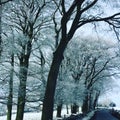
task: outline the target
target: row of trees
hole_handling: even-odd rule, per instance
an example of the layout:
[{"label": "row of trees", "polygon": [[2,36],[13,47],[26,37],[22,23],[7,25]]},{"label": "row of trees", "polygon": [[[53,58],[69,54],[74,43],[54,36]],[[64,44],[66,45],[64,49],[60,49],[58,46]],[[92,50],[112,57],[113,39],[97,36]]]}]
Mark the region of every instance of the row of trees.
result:
[{"label": "row of trees", "polygon": [[[109,89],[110,89],[111,85],[108,83],[112,83],[111,75],[112,76],[117,75],[116,71],[113,70],[117,69],[116,70],[118,69],[118,62],[119,58],[113,49],[117,46],[108,43],[102,39],[98,40],[89,36],[85,38],[81,39],[77,38],[77,40],[73,41],[69,44],[69,46],[65,52],[64,59],[61,66],[60,71],[58,78],[58,84],[56,92],[57,100],[58,105],[67,104],[71,104],[74,109],[73,108],[72,113],[76,113],[79,105],[80,106],[81,106],[84,113],[88,112],[94,109],[97,105],[98,99],[100,95]],[[111,52],[112,49],[112,54]],[[62,98],[61,96],[62,93]]]},{"label": "row of trees", "polygon": [[[105,89],[103,89],[110,79],[110,77],[116,74],[114,70],[118,68],[118,53],[116,54],[117,49],[115,49],[116,46],[107,43],[101,38],[91,37],[91,36],[84,38],[80,36],[76,38],[73,37],[77,29],[89,23],[94,23],[95,29],[97,29],[95,22],[99,22],[103,21],[109,24],[113,29],[119,39],[117,28],[119,28],[119,13],[113,11],[113,15],[105,15],[108,13],[99,14],[99,9],[103,7],[108,1],[103,1],[102,3],[98,0],[89,1],[85,0],[78,1],[78,0],[69,1],[61,0],[57,1],[53,0],[52,1],[46,0],[13,0],[12,2],[6,3],[9,1],[1,1],[0,4],[0,19],[2,24],[0,24],[0,34],[1,56],[1,83],[8,86],[4,90],[6,93],[4,97],[4,103],[7,103],[8,112],[7,119],[11,120],[12,110],[12,105],[14,102],[17,106],[17,113],[16,120],[23,120],[24,111],[26,102],[30,102],[43,101],[42,120],[48,120],[53,118],[53,113],[54,103],[57,104],[58,116],[61,116],[61,109],[63,104],[72,104],[72,112],[76,113],[78,106],[82,104],[82,111],[87,112],[94,109],[97,103],[97,101],[100,95]],[[18,94],[15,94],[17,90]],[[55,97],[55,102],[54,101],[54,95]],[[96,10],[96,13],[93,11]]]},{"label": "row of trees", "polygon": [[[41,29],[49,22],[48,14],[47,16],[42,14],[47,3],[45,3],[45,1],[38,2],[40,1],[32,1],[34,0],[28,1],[23,1],[15,1],[11,2],[5,6],[2,7],[4,7],[2,16],[3,24],[4,24],[3,29],[3,37],[5,38],[3,42],[3,46],[5,45],[2,52],[3,56],[9,56],[8,61],[11,61],[11,65],[9,81],[9,89],[7,106],[8,108],[8,112],[7,119],[9,120],[11,119],[11,115],[13,99],[13,84],[15,77],[14,79],[14,74],[16,71],[17,81],[18,79],[17,92],[18,92],[17,99],[17,113],[16,120],[22,120],[23,118],[24,111],[25,107],[27,87],[27,82],[28,74],[35,74],[35,72],[32,72],[28,70],[30,58],[30,54],[32,59],[33,56],[35,58],[33,58],[34,60],[37,56],[38,61],[36,61],[40,68],[41,69],[45,63],[44,57],[43,57],[41,49],[41,43],[42,45],[41,39],[38,39],[38,35],[40,37],[41,32],[40,34]],[[35,50],[37,49],[36,53],[34,53],[34,49]],[[33,64],[32,67],[36,65],[37,64]],[[36,99],[40,98],[38,96]],[[41,71],[38,73],[41,74]],[[38,83],[39,83],[40,86],[40,80]],[[40,55],[40,56],[37,55],[41,54]],[[8,29],[5,28],[7,27]]]}]

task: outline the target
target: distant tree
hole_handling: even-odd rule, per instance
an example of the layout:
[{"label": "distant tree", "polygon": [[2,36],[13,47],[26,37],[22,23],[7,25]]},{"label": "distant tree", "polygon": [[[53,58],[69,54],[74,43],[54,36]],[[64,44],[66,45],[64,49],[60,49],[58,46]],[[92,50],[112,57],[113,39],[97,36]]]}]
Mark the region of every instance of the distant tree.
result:
[{"label": "distant tree", "polygon": [[[1,97],[4,97],[0,99],[2,99],[2,103],[5,107],[6,104],[7,108],[6,113],[7,111],[7,120],[11,120],[12,113],[13,97],[13,80],[14,76],[13,78],[15,72],[14,69],[14,53],[11,53],[12,49],[11,51],[8,47],[8,44],[5,44],[5,37],[4,39],[3,37],[4,42],[1,44],[4,45],[4,44],[6,45],[1,47],[3,47],[2,53],[3,53],[1,57],[1,69],[0,73],[1,79],[1,91],[6,93],[2,95],[1,93]],[[6,106],[5,108],[6,109]]]},{"label": "distant tree", "polygon": [[[31,56],[29,67],[28,76],[29,81],[27,82],[26,97],[26,101],[28,105],[31,102],[37,102],[41,104],[41,103],[43,100],[45,90],[46,82],[46,76],[47,72],[46,63],[46,58],[42,55],[44,55],[44,51],[42,52],[41,48],[38,43],[34,44],[36,46],[32,46],[37,50],[32,51]],[[34,59],[34,60],[32,59],[33,57]],[[36,109],[38,109],[37,107]],[[35,97],[36,96],[38,97]]]},{"label": "distant tree", "polygon": [[[83,51],[80,45],[79,45],[80,43],[78,41],[74,40],[74,41],[70,43],[65,52],[65,60],[67,63],[66,69],[68,69],[69,75],[70,76],[72,81],[73,87],[71,87],[72,91],[72,93],[70,97],[69,95],[69,99],[72,99],[71,104],[71,112],[76,114],[79,106],[82,102],[81,102],[83,98],[84,94],[84,90],[85,90],[83,82],[83,80],[81,80],[81,76],[82,76],[84,70],[84,66],[86,61],[84,61],[84,49]],[[76,52],[77,51],[79,52]]]},{"label": "distant tree", "polygon": [[[14,53],[13,51],[15,50],[9,48],[13,48],[11,47],[14,46],[12,43],[10,47],[8,43],[8,36],[6,32],[6,35],[5,36],[3,35],[2,38],[2,49],[1,60],[0,64],[1,62],[1,84],[3,84],[3,88],[4,86],[5,88],[4,91],[6,92],[5,96],[6,96],[3,100],[3,104],[6,105],[7,105],[7,120],[11,120],[12,109],[13,99],[13,83],[14,67]],[[12,36],[10,41],[9,42],[14,40],[13,39],[12,32],[11,35]],[[5,32],[4,31],[5,25],[2,29],[3,34]],[[10,30],[8,27],[7,32],[8,32]],[[4,73],[4,77],[2,77],[3,76],[2,74]],[[3,20],[2,23],[4,24]],[[8,87],[5,87],[6,85]]]},{"label": "distant tree", "polygon": [[[116,69],[117,69],[117,66],[115,64],[115,59],[119,59],[118,58],[115,53],[111,54],[110,52],[111,48],[114,52],[114,48],[113,44],[112,46],[103,40],[95,40],[91,38],[92,39],[88,41],[84,40],[82,44],[81,42],[81,47],[84,46],[83,51],[84,49],[83,55],[86,60],[84,60],[84,62],[86,61],[81,78],[85,80],[84,82],[86,91],[85,94],[86,94],[84,100],[83,99],[83,104],[82,108],[83,112],[87,112],[91,109],[93,109],[92,106],[94,106],[93,104],[98,99],[93,97],[95,97],[94,95],[98,95],[96,97],[100,95],[98,94],[101,93],[101,90],[105,89],[102,87],[105,83],[106,85],[110,82],[108,81],[111,77],[112,76],[116,74],[112,73],[112,75],[109,70]],[[95,93],[93,92],[96,91]],[[82,50],[81,51],[82,53]],[[98,87],[99,86],[101,87]]]},{"label": "distant tree", "polygon": [[[69,76],[71,76],[73,81],[76,86],[73,92],[73,96],[72,94],[70,97],[74,96],[74,105],[73,103],[74,113],[76,113],[77,109],[77,104],[79,105],[80,101],[81,102],[79,98],[81,98],[83,101],[83,112],[87,112],[90,110],[94,109],[98,99],[100,95],[100,93],[104,92],[104,87],[106,84],[106,89],[108,86],[109,80],[111,76],[115,75],[115,73],[113,71],[112,74],[108,71],[111,69],[117,69],[116,62],[115,58],[116,59],[118,60],[119,58],[117,57],[115,52],[111,53],[110,50],[114,51],[115,47],[115,45],[111,44],[109,44],[104,40],[102,38],[98,39],[93,37],[88,36],[90,37],[82,38],[80,39],[78,36],[77,39],[71,42],[70,43],[66,51],[65,52],[65,59],[67,59],[68,64],[67,68],[69,72]],[[80,95],[78,94],[79,92],[80,94]]]},{"label": "distant tree", "polygon": [[116,104],[113,102],[112,102],[108,105],[111,107],[116,107]]},{"label": "distant tree", "polygon": [[7,114],[7,120],[11,120],[12,118],[12,111],[13,97],[13,83],[14,69],[14,53],[12,53],[11,56],[11,67],[10,74],[9,87],[9,92],[7,106],[8,111]]}]

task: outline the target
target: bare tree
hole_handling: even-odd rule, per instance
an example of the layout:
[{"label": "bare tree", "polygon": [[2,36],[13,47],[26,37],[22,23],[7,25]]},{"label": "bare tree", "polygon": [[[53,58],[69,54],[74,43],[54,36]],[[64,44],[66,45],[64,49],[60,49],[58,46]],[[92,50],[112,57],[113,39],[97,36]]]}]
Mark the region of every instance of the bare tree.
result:
[{"label": "bare tree", "polygon": [[28,73],[29,61],[32,50],[32,47],[35,40],[37,40],[37,38],[39,34],[39,32],[42,28],[45,23],[49,22],[48,16],[46,19],[46,16],[42,16],[44,7],[46,6],[46,4],[45,0],[42,0],[40,4],[39,1],[35,0],[29,0],[31,1],[23,0],[22,0],[18,2],[12,2],[11,5],[11,16],[7,15],[8,24],[13,28],[13,30],[17,31],[16,36],[17,34],[16,39],[17,47],[19,48],[16,53],[18,57],[20,66],[19,75],[20,84],[19,85],[18,96],[17,111],[16,120],[23,120],[24,110],[26,99],[26,89]]},{"label": "bare tree", "polygon": [[[53,113],[54,99],[54,95],[56,86],[57,78],[59,72],[59,68],[62,61],[64,57],[63,58],[63,54],[68,43],[71,40],[77,29],[81,27],[86,24],[94,22],[98,22],[102,21],[106,22],[112,26],[115,27],[117,27],[117,23],[119,22],[119,18],[120,14],[119,12],[109,16],[104,17],[98,13],[97,15],[92,15],[90,14],[86,15],[84,14],[93,8],[98,4],[99,0],[94,0],[90,1],[82,0],[81,1],[77,0],[73,0],[71,4],[71,1],[69,6],[66,6],[66,2],[65,0],[61,0],[57,2],[53,0],[53,1],[56,5],[59,12],[60,10],[61,16],[61,36],[59,44],[56,50],[53,55],[53,58],[51,66],[48,77],[46,90],[43,104],[42,119],[43,120],[48,120],[53,118]],[[69,29],[67,29],[68,22],[70,21],[71,19],[71,25]]]}]

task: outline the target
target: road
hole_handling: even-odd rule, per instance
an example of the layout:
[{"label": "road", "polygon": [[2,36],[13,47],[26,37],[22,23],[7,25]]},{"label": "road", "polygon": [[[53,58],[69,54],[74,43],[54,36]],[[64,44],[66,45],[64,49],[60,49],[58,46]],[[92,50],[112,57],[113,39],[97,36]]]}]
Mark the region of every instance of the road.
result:
[{"label": "road", "polygon": [[111,115],[108,110],[98,110],[95,114],[95,116],[90,120],[118,120],[118,119]]}]

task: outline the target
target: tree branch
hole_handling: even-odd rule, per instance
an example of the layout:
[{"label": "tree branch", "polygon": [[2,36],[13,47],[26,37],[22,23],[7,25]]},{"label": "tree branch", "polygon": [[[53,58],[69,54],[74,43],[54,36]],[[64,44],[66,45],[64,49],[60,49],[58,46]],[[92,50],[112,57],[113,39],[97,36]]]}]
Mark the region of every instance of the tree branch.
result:
[{"label": "tree branch", "polygon": [[63,15],[64,14],[66,13],[65,6],[65,0],[62,0],[61,3]]},{"label": "tree branch", "polygon": [[96,22],[104,21],[110,24],[114,25],[114,22],[113,24],[109,22],[111,21],[109,20],[114,21],[118,22],[116,23],[120,22],[119,20],[120,18],[120,12],[115,14],[114,14],[110,16],[102,18],[98,17],[94,17],[90,19],[83,20],[79,21],[78,28],[85,24],[89,23]]},{"label": "tree branch", "polygon": [[11,0],[7,0],[2,2],[0,0],[0,5],[2,5],[10,1],[13,1]]},{"label": "tree branch", "polygon": [[86,11],[96,4],[98,0],[94,0],[94,1],[81,10],[82,13]]}]

